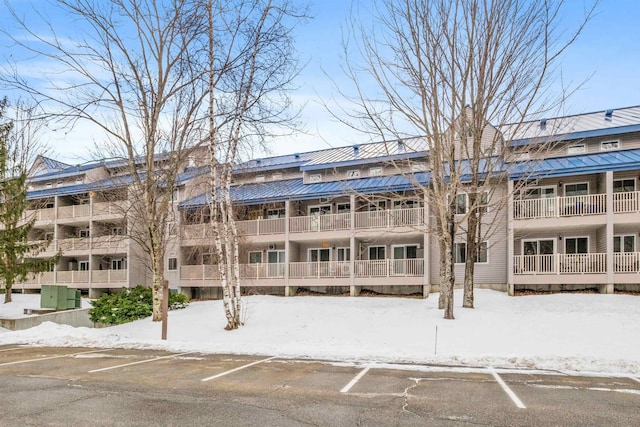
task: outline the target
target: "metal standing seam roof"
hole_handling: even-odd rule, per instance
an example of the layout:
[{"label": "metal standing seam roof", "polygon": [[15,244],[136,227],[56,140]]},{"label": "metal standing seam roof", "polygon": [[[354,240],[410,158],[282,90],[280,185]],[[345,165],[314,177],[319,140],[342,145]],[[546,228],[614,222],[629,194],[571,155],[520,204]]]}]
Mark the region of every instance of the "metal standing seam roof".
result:
[{"label": "metal standing seam roof", "polygon": [[540,143],[550,141],[559,141],[619,134],[633,132],[640,132],[640,106],[632,106],[623,108],[599,111],[590,113],[530,121],[519,125],[515,124],[506,124],[497,127],[507,138],[511,137],[512,145],[521,146],[533,143]]},{"label": "metal standing seam roof", "polygon": [[619,171],[640,169],[640,149],[612,151],[555,158],[551,158],[539,161],[530,161],[520,164],[512,164],[509,175],[510,179],[556,177],[587,174],[592,173],[600,173],[608,171]]},{"label": "metal standing seam roof", "polygon": [[[231,196],[233,201],[245,204],[256,204],[287,200],[303,200],[324,197],[331,197],[343,195],[355,192],[368,194],[384,191],[402,191],[414,189],[416,183],[425,184],[430,180],[431,174],[426,172],[414,174],[413,180],[405,176],[399,175],[380,177],[373,177],[350,180],[319,183],[305,184],[301,178],[263,183],[253,183],[231,188]],[[202,206],[206,205],[210,200],[209,194],[205,193],[180,203],[179,208],[183,209]]]},{"label": "metal standing seam roof", "polygon": [[133,182],[133,178],[129,175],[116,177],[94,182],[60,187],[55,187],[33,191],[29,191],[27,195],[27,200],[32,200],[57,196],[61,196],[79,194],[83,194],[92,191],[103,191],[109,189],[119,188],[130,185]]}]

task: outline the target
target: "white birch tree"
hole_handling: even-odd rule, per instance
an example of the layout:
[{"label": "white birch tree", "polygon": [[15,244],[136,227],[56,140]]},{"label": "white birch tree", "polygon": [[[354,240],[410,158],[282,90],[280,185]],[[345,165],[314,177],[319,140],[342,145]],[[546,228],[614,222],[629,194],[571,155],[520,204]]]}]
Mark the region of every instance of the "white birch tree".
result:
[{"label": "white birch tree", "polygon": [[267,136],[276,129],[296,127],[295,115],[289,108],[291,103],[287,93],[298,70],[293,48],[292,29],[298,21],[305,18],[305,12],[287,0],[240,0],[228,2],[208,1],[209,66],[209,153],[210,159],[209,206],[214,246],[223,295],[223,302],[227,324],[224,329],[233,330],[242,325],[242,312],[239,255],[239,238],[235,220],[235,211],[231,194],[234,168],[243,151],[251,152],[254,144],[262,144]]}]

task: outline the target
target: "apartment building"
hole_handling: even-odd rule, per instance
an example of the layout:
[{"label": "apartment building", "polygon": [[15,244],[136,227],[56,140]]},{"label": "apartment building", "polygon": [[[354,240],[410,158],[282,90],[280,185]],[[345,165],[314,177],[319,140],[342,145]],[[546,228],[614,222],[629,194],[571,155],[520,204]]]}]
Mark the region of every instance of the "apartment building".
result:
[{"label": "apartment building", "polygon": [[[249,292],[293,295],[299,291],[357,295],[364,290],[383,293],[427,295],[439,288],[439,240],[430,231],[434,219],[422,188],[430,182],[427,145],[420,137],[411,140],[366,144],[250,160],[236,167],[232,192],[241,238],[240,268],[243,287]],[[491,197],[505,197],[504,208],[489,209],[484,220],[492,222],[494,230],[481,245],[475,267],[475,287],[486,287],[515,293],[524,290],[565,290],[594,289],[602,292],[640,291],[640,255],[637,244],[640,230],[640,106],[541,120],[514,129],[508,125],[491,128],[503,135],[515,135],[508,144],[513,153],[506,157],[505,180],[498,184]],[[43,284],[59,283],[77,287],[94,296],[106,290],[149,283],[150,275],[139,261],[140,249],[127,235],[125,217],[127,177],[116,160],[71,166],[41,156],[31,168],[29,182],[30,215],[37,216],[32,239],[53,241],[45,256],[62,250],[62,258],[53,270],[31,278],[15,289],[36,290]],[[206,169],[186,165],[180,177],[174,205],[176,222],[170,234],[165,275],[171,285],[193,297],[218,297],[221,291],[212,241],[206,184]],[[455,245],[456,281],[461,284],[464,272],[464,235],[460,232]],[[457,194],[457,214],[465,215],[468,201],[465,194]]]}]

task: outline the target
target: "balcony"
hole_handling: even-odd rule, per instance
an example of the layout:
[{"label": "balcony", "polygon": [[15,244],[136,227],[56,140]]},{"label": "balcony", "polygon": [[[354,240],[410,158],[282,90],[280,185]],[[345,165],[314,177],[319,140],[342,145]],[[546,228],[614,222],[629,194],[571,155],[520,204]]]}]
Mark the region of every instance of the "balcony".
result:
[{"label": "balcony", "polygon": [[70,219],[85,218],[90,215],[90,204],[80,204],[78,205],[62,206],[57,208],[57,219]]},{"label": "balcony", "polygon": [[[365,260],[355,261],[355,278],[392,277],[422,277],[424,273],[424,259],[408,259],[396,260],[389,259],[371,261]],[[288,265],[290,279],[326,279],[347,278],[351,277],[351,263],[347,261],[328,261],[326,262],[293,262]],[[283,279],[285,275],[286,263],[263,263],[261,264],[243,264],[239,266],[241,279]],[[185,281],[194,280],[219,280],[220,278],[217,265],[185,265],[180,267],[180,279]]]},{"label": "balcony", "polygon": [[621,192],[613,194],[613,204],[615,213],[636,213],[640,212],[640,192]]},{"label": "balcony", "polygon": [[591,195],[572,196],[532,199],[514,200],[513,205],[514,219],[525,219],[550,218],[595,215],[606,214],[606,194],[589,194]]},{"label": "balcony", "polygon": [[361,212],[355,213],[355,229],[385,228],[409,226],[419,226],[424,224],[424,208],[409,208],[407,209],[399,209]]},{"label": "balcony", "polygon": [[606,267],[606,253],[588,253],[584,254],[559,254],[537,255],[522,255],[514,256],[514,275],[565,275],[603,274],[607,272]]},{"label": "balcony", "polygon": [[290,223],[290,232],[294,233],[313,232],[328,231],[347,230],[351,228],[351,213],[340,213],[338,214],[330,214],[306,216],[292,217],[289,219]]},{"label": "balcony", "polygon": [[36,223],[43,221],[53,221],[55,217],[55,208],[44,208],[42,209],[30,210],[26,210],[22,218],[25,221],[29,220],[35,217]]},{"label": "balcony", "polygon": [[127,236],[119,235],[107,235],[105,236],[97,236],[92,238],[92,248],[99,252],[105,251],[110,253],[115,252],[122,252],[126,251],[128,240]]},{"label": "balcony", "polygon": [[[115,284],[119,286],[126,284],[127,278],[127,270],[94,270],[92,271],[68,271],[46,272],[30,276],[22,283],[28,288],[38,287],[42,285],[62,284],[73,285],[79,287],[86,288],[90,282],[102,284]],[[18,287],[23,284],[15,284]]]},{"label": "balcony", "polygon": [[75,238],[61,239],[57,241],[56,247],[64,253],[72,252],[77,251],[88,251],[91,246],[91,239],[83,237],[84,238]]},{"label": "balcony", "polygon": [[640,273],[640,252],[629,252],[625,253],[614,253],[614,269],[615,273],[634,273],[636,274]]}]

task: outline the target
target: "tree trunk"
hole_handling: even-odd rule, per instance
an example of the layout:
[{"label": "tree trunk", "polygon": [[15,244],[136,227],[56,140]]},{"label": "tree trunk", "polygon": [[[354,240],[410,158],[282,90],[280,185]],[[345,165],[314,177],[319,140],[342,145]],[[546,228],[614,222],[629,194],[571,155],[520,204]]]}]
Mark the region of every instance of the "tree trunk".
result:
[{"label": "tree trunk", "polygon": [[156,274],[155,271],[153,275],[152,292],[152,310],[153,314],[152,319],[154,322],[162,320],[162,304],[164,296],[163,277],[161,274]]},{"label": "tree trunk", "polygon": [[472,210],[469,215],[467,221],[466,250],[465,271],[464,278],[463,301],[463,308],[474,308],[474,284],[475,264],[478,246],[477,238],[478,220],[476,204],[477,198],[475,194],[472,191],[469,195],[469,205]]}]

